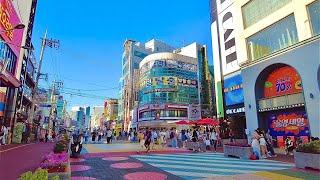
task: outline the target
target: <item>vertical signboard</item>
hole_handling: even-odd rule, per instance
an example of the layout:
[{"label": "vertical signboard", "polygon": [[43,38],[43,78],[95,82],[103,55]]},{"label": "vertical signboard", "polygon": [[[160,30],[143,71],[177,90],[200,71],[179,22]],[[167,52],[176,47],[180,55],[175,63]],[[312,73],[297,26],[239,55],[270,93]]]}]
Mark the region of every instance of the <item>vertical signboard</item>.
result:
[{"label": "vertical signboard", "polygon": [[225,75],[236,71],[240,69],[239,65],[238,64],[237,53],[235,35],[235,31],[234,4],[234,0],[216,0],[217,4],[218,24],[220,41],[220,45],[222,74]]}]

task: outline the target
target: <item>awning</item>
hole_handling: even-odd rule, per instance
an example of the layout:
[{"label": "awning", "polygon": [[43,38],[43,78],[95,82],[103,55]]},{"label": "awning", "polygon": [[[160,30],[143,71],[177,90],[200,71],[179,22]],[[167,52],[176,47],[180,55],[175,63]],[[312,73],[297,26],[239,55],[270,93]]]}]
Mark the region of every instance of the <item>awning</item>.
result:
[{"label": "awning", "polygon": [[1,86],[12,87],[16,88],[21,86],[21,82],[17,79],[15,78],[13,74],[12,74],[6,70],[3,70],[0,74]]}]

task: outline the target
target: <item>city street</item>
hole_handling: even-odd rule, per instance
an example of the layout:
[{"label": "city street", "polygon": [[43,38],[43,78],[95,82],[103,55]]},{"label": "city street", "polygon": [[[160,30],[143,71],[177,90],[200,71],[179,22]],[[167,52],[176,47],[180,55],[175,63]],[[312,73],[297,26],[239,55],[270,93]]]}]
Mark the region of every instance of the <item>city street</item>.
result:
[{"label": "city street", "polygon": [[320,4],[320,0],[141,0],[96,1],[37,0],[0,0],[0,180],[201,180],[320,180]]},{"label": "city street", "polygon": [[72,179],[80,179],[84,177],[94,179],[147,179],[151,177],[156,180],[167,179],[251,179],[315,179],[319,178],[319,172],[315,171],[311,171],[299,170],[295,168],[293,163],[289,163],[272,160],[241,160],[236,158],[224,157],[222,153],[214,153],[210,152],[204,153],[196,153],[186,150],[167,148],[156,150],[147,154],[144,152],[136,152],[139,148],[139,144],[120,143],[122,144],[94,144],[84,145],[85,149],[80,159],[71,159]]}]

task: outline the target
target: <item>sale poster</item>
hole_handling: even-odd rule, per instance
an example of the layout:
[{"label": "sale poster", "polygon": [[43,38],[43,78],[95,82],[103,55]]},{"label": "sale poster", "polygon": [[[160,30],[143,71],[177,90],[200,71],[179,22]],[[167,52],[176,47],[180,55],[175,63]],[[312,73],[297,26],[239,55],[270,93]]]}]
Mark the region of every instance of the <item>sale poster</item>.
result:
[{"label": "sale poster", "polygon": [[294,68],[293,68],[289,66],[285,66],[280,68],[279,68],[270,73],[265,83],[264,90],[264,97],[267,98],[285,95],[288,94],[292,94],[302,92],[302,86],[301,79],[299,75]]},{"label": "sale poster", "polygon": [[268,116],[269,127],[270,133],[272,136],[309,136],[309,122],[307,117],[306,112],[302,111],[288,111],[290,112],[286,112],[270,113]]}]

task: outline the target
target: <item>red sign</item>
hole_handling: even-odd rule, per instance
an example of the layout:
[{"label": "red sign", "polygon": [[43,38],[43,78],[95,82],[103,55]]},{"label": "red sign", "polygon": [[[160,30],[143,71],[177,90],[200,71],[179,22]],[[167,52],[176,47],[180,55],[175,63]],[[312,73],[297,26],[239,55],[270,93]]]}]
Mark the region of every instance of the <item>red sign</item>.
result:
[{"label": "red sign", "polygon": [[277,135],[308,135],[309,127],[308,120],[305,113],[301,112],[292,112],[288,113],[285,113],[273,115],[270,116],[270,129],[272,134]]},{"label": "red sign", "polygon": [[4,31],[1,35],[5,42],[9,42],[8,44],[10,47],[14,52],[17,57],[19,57],[21,42],[22,41],[23,29],[17,29],[13,30],[13,28],[17,25],[21,23],[21,22],[17,13],[12,3],[12,0],[0,0],[0,31]]},{"label": "red sign", "polygon": [[302,92],[302,86],[301,79],[299,75],[294,68],[293,68],[289,66],[285,66],[277,69],[270,73],[265,83],[264,90],[264,97],[267,98],[289,94],[292,94]]}]

